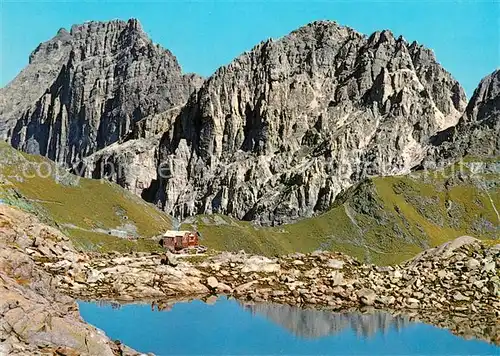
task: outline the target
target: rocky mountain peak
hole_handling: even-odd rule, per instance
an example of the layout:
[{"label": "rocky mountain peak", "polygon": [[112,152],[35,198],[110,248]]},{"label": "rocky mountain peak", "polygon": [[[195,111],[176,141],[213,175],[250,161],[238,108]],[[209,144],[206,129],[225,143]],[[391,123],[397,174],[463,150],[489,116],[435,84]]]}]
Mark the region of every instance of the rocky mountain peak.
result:
[{"label": "rocky mountain peak", "polygon": [[9,140],[13,146],[31,153],[39,153],[59,162],[69,165],[125,137],[132,129],[133,124],[147,116],[156,114],[184,104],[191,92],[202,83],[200,77],[193,75],[184,75],[176,59],[171,52],[162,48],[151,41],[136,19],[126,21],[116,20],[105,22],[92,21],[73,26],[69,32],[61,28],[54,38],[39,45],[30,57],[30,63],[14,80],[1,90],[2,98],[0,105],[0,136]]},{"label": "rocky mountain peak", "polygon": [[494,115],[500,115],[500,69],[494,70],[494,72],[482,79],[478,86],[475,90],[466,110],[466,115],[472,123],[479,123],[489,118]]},{"label": "rocky mountain peak", "polygon": [[[153,43],[135,19],[127,21],[91,22],[73,26],[70,31],[61,29],[54,38],[42,44],[32,53],[29,66],[2,91],[0,99],[0,134],[9,139],[13,146],[69,165],[78,162],[87,167],[78,173],[99,179],[104,176],[103,163],[113,163],[117,170],[107,177],[162,207],[179,218],[202,213],[220,213],[265,224],[280,224],[321,213],[330,207],[339,193],[369,176],[404,174],[428,159],[435,163],[444,157],[441,152],[471,150],[454,147],[482,146],[468,139],[480,122],[498,111],[495,74],[481,84],[466,110],[466,97],[459,83],[439,64],[433,51],[416,42],[411,43],[387,30],[377,31],[368,36],[331,21],[317,21],[302,27],[281,38],[262,42],[204,80],[194,74],[184,74],[172,53]],[[494,117],[492,126],[480,125],[485,140],[495,134],[496,122]],[[155,178],[157,166],[167,171]]]},{"label": "rocky mountain peak", "polygon": [[55,37],[48,41],[40,44],[37,47],[29,56],[29,64],[34,64],[38,62],[45,61],[57,61],[58,55],[65,50],[71,50],[70,46],[72,38],[70,33],[64,29],[60,29],[57,33]]},{"label": "rocky mountain peak", "polygon": [[340,39],[355,35],[363,37],[363,35],[349,27],[341,25],[334,21],[324,20],[318,20],[305,25],[293,31],[282,39],[299,39],[302,41],[314,42],[315,41],[322,41],[334,39]]},{"label": "rocky mountain peak", "polygon": [[480,158],[491,158],[500,156],[500,70],[496,70],[481,80],[458,123],[458,124],[440,132],[430,138],[430,142],[435,146],[430,150],[422,165],[431,167],[447,165],[464,157],[469,156]]},{"label": "rocky mountain peak", "polygon": [[81,36],[91,36],[98,33],[102,31],[111,32],[119,32],[126,31],[129,33],[135,33],[148,37],[143,30],[139,20],[132,18],[126,21],[118,19],[107,21],[88,21],[81,24],[75,24],[71,26],[70,33],[71,35],[76,37]]},{"label": "rocky mountain peak", "polygon": [[[64,28],[61,28],[53,38],[48,41],[42,43],[30,54],[29,61],[30,64],[40,61],[46,61],[57,60],[61,53],[65,47],[70,50],[76,50],[80,46],[74,46],[75,42],[79,42],[81,47],[86,47],[85,44],[91,42],[96,44],[92,47],[87,47],[95,52],[106,50],[111,47],[112,42],[119,40],[128,39],[130,44],[135,44],[135,42],[143,42],[142,45],[151,42],[146,33],[144,33],[138,20],[134,19],[127,20],[129,21],[115,20],[106,22],[94,21],[89,21],[82,24],[73,25],[69,32]],[[98,40],[105,35],[106,42]]]},{"label": "rocky mountain peak", "polygon": [[232,215],[238,218],[272,224],[287,222],[323,211],[329,207],[339,192],[367,175],[390,175],[406,172],[419,163],[425,155],[428,139],[437,132],[455,124],[466,105],[464,93],[458,82],[418,45],[409,45],[403,37],[396,38],[390,31],[376,32],[368,37],[333,22],[320,21],[307,25],[280,39],[263,42],[212,75],[191,99],[170,130],[164,135],[160,148],[160,161],[170,167],[171,176],[160,181],[157,199],[166,210],[181,217],[199,213],[220,213]]}]

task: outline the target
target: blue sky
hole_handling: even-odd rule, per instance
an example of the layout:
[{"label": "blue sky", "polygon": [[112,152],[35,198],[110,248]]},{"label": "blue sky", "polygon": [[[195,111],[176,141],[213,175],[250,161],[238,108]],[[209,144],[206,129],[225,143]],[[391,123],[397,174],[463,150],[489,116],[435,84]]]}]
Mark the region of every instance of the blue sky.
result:
[{"label": "blue sky", "polygon": [[154,41],[171,50],[177,57],[185,72],[196,72],[207,77],[220,66],[229,63],[233,58],[266,38],[283,36],[292,30],[314,20],[325,19],[334,20],[366,34],[382,29],[390,29],[397,35],[401,34],[409,41],[415,40],[433,49],[440,63],[458,79],[470,97],[479,80],[500,66],[500,1],[485,1],[326,1],[303,0],[297,1],[266,1],[262,0],[242,1],[143,1],[49,1],[27,2],[8,0],[0,0],[1,24],[0,52],[1,56],[0,86],[5,86],[27,63],[30,52],[40,43],[53,37],[59,28],[90,20],[100,20],[138,18],[146,31]]}]

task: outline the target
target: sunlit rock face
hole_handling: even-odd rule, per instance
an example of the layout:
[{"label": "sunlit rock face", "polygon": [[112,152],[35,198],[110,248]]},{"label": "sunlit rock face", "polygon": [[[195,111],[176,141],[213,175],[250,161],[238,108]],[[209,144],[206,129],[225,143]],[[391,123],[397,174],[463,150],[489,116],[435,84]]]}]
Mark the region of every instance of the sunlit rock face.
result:
[{"label": "sunlit rock face", "polygon": [[475,91],[463,115],[459,120],[458,124],[440,132],[430,139],[434,146],[429,152],[429,154],[423,164],[431,167],[438,166],[443,166],[456,161],[466,156],[480,158],[498,158],[500,155],[500,70],[497,70],[482,79]]},{"label": "sunlit rock face", "polygon": [[376,32],[368,37],[333,22],[316,22],[296,30],[282,39],[263,42],[208,78],[198,92],[192,96],[170,130],[166,132],[160,144],[159,157],[164,169],[156,195],[156,203],[180,218],[201,213],[221,213],[266,224],[279,224],[310,216],[329,208],[340,191],[359,181],[367,175],[393,175],[407,172],[425,157],[429,138],[444,129],[456,124],[466,105],[466,98],[460,85],[439,65],[431,51],[416,43],[409,44],[401,37],[397,38],[389,31]]},{"label": "sunlit rock face", "polygon": [[134,124],[130,133],[123,142],[116,142],[84,158],[73,167],[73,172],[83,177],[98,179],[104,178],[119,184],[124,188],[149,201],[154,197],[156,186],[158,159],[158,147],[163,132],[169,129],[180,111],[180,107],[176,107],[160,113],[147,116]]},{"label": "sunlit rock face", "polygon": [[160,113],[184,104],[191,92],[201,84],[201,78],[195,75],[184,75],[175,57],[167,50],[153,43],[142,29],[138,21],[133,19],[128,21],[90,22],[73,26],[69,32],[62,28],[53,39],[41,44],[32,52],[28,66],[0,92],[0,137],[10,141],[13,146],[30,153],[41,154],[66,165],[70,165],[102,148],[125,138],[130,134],[135,123],[149,115]]}]

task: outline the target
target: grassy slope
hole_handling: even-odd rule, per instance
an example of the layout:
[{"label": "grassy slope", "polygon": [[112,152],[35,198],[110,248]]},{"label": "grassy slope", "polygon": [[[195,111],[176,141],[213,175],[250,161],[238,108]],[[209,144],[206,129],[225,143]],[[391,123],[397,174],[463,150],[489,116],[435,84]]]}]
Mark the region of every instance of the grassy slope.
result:
[{"label": "grassy slope", "polygon": [[56,223],[73,239],[77,246],[87,249],[130,251],[128,250],[147,250],[156,249],[156,245],[142,238],[138,242],[126,241],[118,237],[108,235],[104,232],[113,229],[123,230],[128,228],[131,235],[142,237],[152,237],[171,227],[171,221],[169,217],[141,199],[123,189],[115,184],[100,180],[80,179],[74,176],[65,175],[65,179],[56,180],[56,174],[46,178],[37,175],[35,170],[43,164],[42,172],[48,172],[49,165],[55,173],[54,163],[39,156],[28,155],[15,150],[3,142],[0,142],[0,199],[34,212],[48,220]]},{"label": "grassy slope", "polygon": [[[339,198],[331,210],[319,216],[280,227],[264,228],[223,216],[198,216],[193,223],[183,226],[189,228],[193,226],[202,233],[202,243],[214,249],[236,251],[242,249],[251,252],[270,255],[300,251],[305,252],[321,249],[339,250],[367,261],[382,264],[391,264],[411,257],[423,249],[465,234],[489,240],[497,239],[499,234],[499,221],[493,205],[500,209],[499,173],[476,175],[473,179],[469,175],[468,161],[464,166],[457,166],[452,168],[462,168],[462,173],[452,173],[450,168],[442,172],[436,172],[429,176],[422,173],[406,176],[373,178],[351,189]],[[24,154],[13,149],[0,141],[0,199],[34,212],[57,225],[72,238],[76,245],[85,250],[149,251],[159,249],[158,245],[149,239],[128,241],[101,232],[113,229],[121,229],[126,225],[132,225],[139,237],[150,237],[170,228],[171,224],[169,217],[130,193],[111,183],[104,181],[81,179],[71,176],[56,181],[54,177],[43,178],[35,175],[27,178],[40,163],[54,167],[53,163],[41,157]]]},{"label": "grassy slope", "polygon": [[461,173],[451,174],[450,170],[430,174],[418,173],[410,176],[382,177],[373,178],[351,189],[340,198],[332,209],[324,214],[289,225],[268,228],[256,227],[248,222],[243,222],[221,216],[209,216],[197,217],[195,222],[188,224],[197,228],[202,234],[204,244],[215,249],[243,250],[270,255],[298,251],[306,252],[322,248],[342,251],[366,261],[381,264],[391,264],[410,258],[423,249],[440,244],[448,240],[467,234],[486,240],[494,240],[499,238],[499,220],[493,204],[500,210],[500,182],[498,174],[483,174],[470,177],[468,167],[458,165],[452,168],[462,168]]}]

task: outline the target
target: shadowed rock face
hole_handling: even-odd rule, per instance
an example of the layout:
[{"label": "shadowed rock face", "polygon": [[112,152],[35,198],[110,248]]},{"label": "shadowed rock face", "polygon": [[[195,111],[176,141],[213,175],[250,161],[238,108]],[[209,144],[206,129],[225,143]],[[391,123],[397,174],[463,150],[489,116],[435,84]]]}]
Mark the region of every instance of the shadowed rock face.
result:
[{"label": "shadowed rock face", "polygon": [[466,155],[496,156],[500,150],[499,131],[499,71],[482,80],[466,110],[464,93],[459,84],[437,62],[431,50],[395,37],[388,31],[377,32],[368,37],[331,22],[314,22],[279,40],[263,42],[218,71],[205,82],[195,75],[183,75],[174,56],[150,41],[136,20],[129,21],[91,22],[75,26],[68,32],[63,29],[51,40],[40,45],[31,55],[29,65],[0,94],[0,136],[9,139],[13,146],[32,153],[39,153],[66,165],[76,165],[75,173],[88,177],[110,179],[181,218],[201,213],[220,213],[269,225],[286,223],[327,210],[340,192],[370,175],[392,175],[404,173],[422,164],[443,165]]},{"label": "shadowed rock face", "polygon": [[386,312],[376,312],[365,314],[358,312],[354,312],[338,313],[330,311],[313,309],[303,309],[294,306],[268,303],[258,303],[254,304],[243,304],[244,308],[248,310],[255,315],[262,315],[277,324],[282,326],[297,336],[310,339],[331,336],[341,332],[349,328],[361,336],[368,337],[380,332],[385,333],[391,328],[401,329],[409,324],[409,318],[403,315],[393,316]]},{"label": "shadowed rock face", "polygon": [[401,37],[396,39],[389,31],[377,32],[368,37],[331,22],[314,22],[279,40],[263,42],[228,65],[219,69],[191,98],[172,128],[166,132],[160,145],[159,158],[166,170],[155,198],[166,210],[180,217],[201,213],[221,213],[247,220],[255,220],[265,224],[278,224],[313,215],[330,207],[338,193],[367,175],[392,175],[406,172],[419,163],[425,155],[429,137],[455,124],[465,108],[465,95],[459,84],[438,64],[431,51],[415,43],[409,44]]},{"label": "shadowed rock face", "polygon": [[170,128],[180,110],[178,106],[161,113],[148,116],[135,123],[130,134],[126,137],[124,142],[116,142],[84,158],[74,169],[75,174],[94,179],[104,178],[114,182],[149,201],[154,197],[157,174],[158,156],[158,147],[163,132]]},{"label": "shadowed rock face", "polygon": [[72,26],[70,33],[62,28],[53,39],[39,45],[30,57],[30,63],[11,83],[1,90],[0,113],[0,137],[9,139],[12,145],[30,153],[38,153],[63,164],[70,164],[125,137],[132,129],[134,123],[149,115],[156,114],[183,104],[193,89],[200,85],[201,79],[194,75],[183,75],[175,57],[168,51],[153,43],[143,31],[137,20],[127,21],[93,22]]},{"label": "shadowed rock face", "polygon": [[424,163],[431,166],[438,165],[442,166],[448,164],[468,155],[472,156],[490,158],[500,156],[500,70],[496,70],[481,81],[475,91],[463,115],[456,126],[451,127],[438,133],[430,139],[435,147],[431,150],[429,156]]}]

